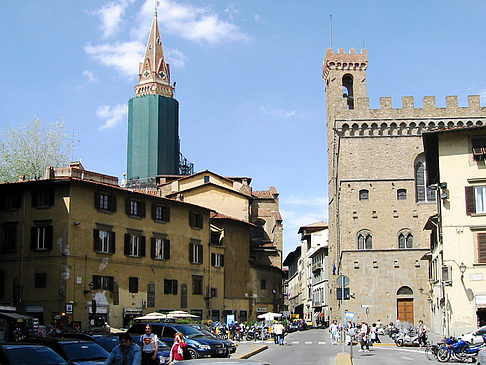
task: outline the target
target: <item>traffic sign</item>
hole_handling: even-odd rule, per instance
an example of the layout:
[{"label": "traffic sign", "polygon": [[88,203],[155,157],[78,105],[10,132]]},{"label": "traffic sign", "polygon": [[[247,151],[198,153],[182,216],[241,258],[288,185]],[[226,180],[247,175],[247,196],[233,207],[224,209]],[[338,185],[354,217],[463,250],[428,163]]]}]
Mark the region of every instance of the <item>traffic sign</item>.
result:
[{"label": "traffic sign", "polygon": [[349,284],[350,280],[348,276],[344,275],[340,275],[337,279],[337,283],[339,287],[347,287]]}]

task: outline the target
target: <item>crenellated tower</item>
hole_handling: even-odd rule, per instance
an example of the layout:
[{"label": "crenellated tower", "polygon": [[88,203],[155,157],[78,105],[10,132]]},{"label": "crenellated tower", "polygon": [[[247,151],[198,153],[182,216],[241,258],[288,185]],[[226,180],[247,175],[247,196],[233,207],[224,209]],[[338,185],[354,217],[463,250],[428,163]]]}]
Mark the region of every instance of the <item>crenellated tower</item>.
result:
[{"label": "crenellated tower", "polygon": [[128,180],[136,179],[141,180],[154,179],[158,175],[177,175],[179,171],[179,162],[180,152],[178,128],[178,114],[179,108],[178,101],[173,98],[174,92],[174,87],[170,82],[170,67],[165,60],[161,38],[157,20],[157,12],[155,8],[154,14],[143,62],[139,63],[139,80],[135,88],[135,97],[129,100],[128,123],[127,168],[127,176]]}]

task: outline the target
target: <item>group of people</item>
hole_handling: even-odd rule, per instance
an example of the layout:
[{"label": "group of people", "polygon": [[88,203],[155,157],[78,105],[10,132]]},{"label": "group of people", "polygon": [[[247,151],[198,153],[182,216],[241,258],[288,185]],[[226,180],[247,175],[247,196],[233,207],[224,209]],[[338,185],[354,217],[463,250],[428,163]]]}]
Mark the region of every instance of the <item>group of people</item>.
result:
[{"label": "group of people", "polygon": [[[159,365],[158,348],[158,336],[152,332],[152,326],[148,323],[145,328],[145,334],[141,336],[142,349],[133,342],[131,334],[125,333],[120,336],[120,342],[119,346],[115,346],[104,364],[107,365]],[[170,360],[169,364],[174,364],[189,358],[189,356],[187,349],[187,344],[182,333],[179,332],[174,335],[174,341],[170,353]]]},{"label": "group of people", "polygon": [[[346,345],[352,345],[353,338],[357,337],[360,344],[360,352],[369,352],[369,347],[373,345],[373,343],[381,343],[378,332],[378,327],[375,322],[370,326],[364,321],[356,326],[349,320],[347,325],[344,329],[346,338]],[[338,325],[337,320],[334,320],[329,328],[332,344],[336,345],[340,338],[341,327]],[[422,320],[419,320],[418,333],[418,338],[419,346],[427,346],[427,334],[426,336],[427,329]]]},{"label": "group of people", "polygon": [[[375,322],[371,327],[364,321],[356,326],[350,321],[348,321],[347,326],[344,328],[346,345],[351,345],[355,337],[357,338],[360,344],[360,352],[369,352],[370,344],[377,343],[381,343],[378,333],[378,328]],[[334,320],[331,325],[329,329],[331,336],[331,340],[333,345],[337,344],[340,338],[340,332],[341,328],[338,324],[336,320]]]}]

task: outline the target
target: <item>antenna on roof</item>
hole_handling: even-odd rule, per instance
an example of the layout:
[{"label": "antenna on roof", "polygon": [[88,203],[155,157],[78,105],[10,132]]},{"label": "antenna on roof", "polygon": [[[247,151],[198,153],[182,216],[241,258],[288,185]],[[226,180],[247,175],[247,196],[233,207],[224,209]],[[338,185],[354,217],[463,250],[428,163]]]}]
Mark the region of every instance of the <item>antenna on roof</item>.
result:
[{"label": "antenna on roof", "polygon": [[330,14],[330,48],[333,48],[333,29],[332,18],[332,14]]}]

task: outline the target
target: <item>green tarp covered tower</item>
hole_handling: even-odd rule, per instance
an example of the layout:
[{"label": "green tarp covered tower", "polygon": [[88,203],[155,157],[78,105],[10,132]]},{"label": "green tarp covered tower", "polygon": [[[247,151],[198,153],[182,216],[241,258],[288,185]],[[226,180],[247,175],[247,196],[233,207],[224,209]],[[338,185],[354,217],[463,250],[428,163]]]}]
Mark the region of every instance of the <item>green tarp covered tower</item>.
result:
[{"label": "green tarp covered tower", "polygon": [[180,151],[178,129],[178,101],[173,98],[174,86],[170,84],[170,67],[165,61],[157,19],[157,12],[154,10],[154,16],[143,62],[139,64],[139,81],[135,88],[135,96],[129,100],[128,115],[127,176],[128,180],[153,178],[158,175],[175,175],[179,173],[179,155]]}]

